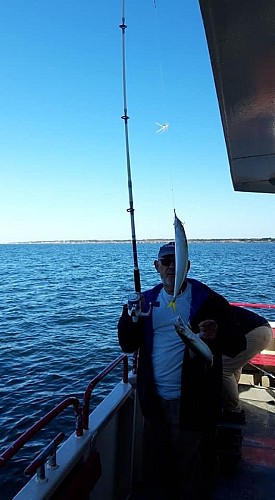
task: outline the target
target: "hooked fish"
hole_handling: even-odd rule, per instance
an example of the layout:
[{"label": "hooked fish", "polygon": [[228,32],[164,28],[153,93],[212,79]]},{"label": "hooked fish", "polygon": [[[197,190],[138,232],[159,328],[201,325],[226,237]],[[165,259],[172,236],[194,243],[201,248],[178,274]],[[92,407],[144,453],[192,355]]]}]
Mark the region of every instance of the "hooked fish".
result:
[{"label": "hooked fish", "polygon": [[175,279],[173,296],[171,301],[169,302],[168,307],[172,306],[174,313],[176,310],[176,298],[186,277],[188,270],[188,245],[186,236],[184,228],[182,222],[178,218],[175,211],[174,212],[175,241]]},{"label": "hooked fish", "polygon": [[203,358],[207,365],[212,366],[213,362],[213,356],[211,351],[208,346],[204,343],[198,335],[194,334],[190,328],[185,324],[180,316],[178,316],[174,324],[176,331],[185,344],[194,352]]}]

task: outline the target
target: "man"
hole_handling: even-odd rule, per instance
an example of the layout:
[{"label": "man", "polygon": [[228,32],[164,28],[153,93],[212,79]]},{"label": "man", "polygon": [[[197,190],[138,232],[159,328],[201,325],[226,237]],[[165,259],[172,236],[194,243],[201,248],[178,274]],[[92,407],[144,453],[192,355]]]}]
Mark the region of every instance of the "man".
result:
[{"label": "man", "polygon": [[232,312],[241,330],[245,335],[247,345],[245,350],[241,352],[233,358],[227,356],[223,356],[223,420],[232,423],[241,424],[245,424],[245,413],[239,401],[238,382],[239,382],[243,366],[247,363],[258,353],[267,348],[273,339],[273,333],[271,327],[265,318],[245,309],[232,306]]},{"label": "man", "polygon": [[[161,485],[162,492],[166,492],[165,498],[178,498],[192,500],[201,500],[211,498],[211,489],[213,482],[214,463],[213,458],[215,450],[214,443],[215,427],[221,411],[222,367],[220,355],[235,356],[247,347],[245,337],[238,334],[238,326],[231,314],[231,307],[225,299],[205,285],[193,279],[186,278],[176,299],[176,313],[168,305],[173,294],[175,278],[175,246],[172,242],[161,247],[154,265],[161,278],[162,283],[143,293],[142,310],[148,312],[151,303],[158,301],[160,307],[153,307],[149,316],[139,318],[137,322],[132,321],[125,305],[118,326],[119,343],[125,352],[132,352],[139,349],[139,358],[137,380],[137,388],[142,411],[145,418],[145,457],[147,478]],[[209,367],[200,355],[191,351],[182,341],[177,334],[174,327],[175,318],[179,315],[188,324],[194,332],[198,333],[211,350],[213,355],[213,366]]]}]

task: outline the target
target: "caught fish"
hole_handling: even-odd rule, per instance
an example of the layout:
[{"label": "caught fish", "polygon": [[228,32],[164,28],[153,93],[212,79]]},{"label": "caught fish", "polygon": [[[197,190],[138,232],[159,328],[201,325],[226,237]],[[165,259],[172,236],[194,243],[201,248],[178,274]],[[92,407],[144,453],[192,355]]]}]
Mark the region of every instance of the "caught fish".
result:
[{"label": "caught fish", "polygon": [[179,292],[186,277],[188,270],[188,245],[186,236],[184,228],[182,222],[177,218],[175,210],[174,213],[175,240],[175,277],[174,290],[173,297],[168,306],[172,306],[174,313],[176,309],[176,298]]},{"label": "caught fish", "polygon": [[185,344],[194,352],[203,358],[206,363],[211,367],[213,363],[213,356],[211,351],[208,346],[204,343],[198,335],[194,334],[188,326],[184,324],[183,319],[179,316],[174,324],[176,331]]}]

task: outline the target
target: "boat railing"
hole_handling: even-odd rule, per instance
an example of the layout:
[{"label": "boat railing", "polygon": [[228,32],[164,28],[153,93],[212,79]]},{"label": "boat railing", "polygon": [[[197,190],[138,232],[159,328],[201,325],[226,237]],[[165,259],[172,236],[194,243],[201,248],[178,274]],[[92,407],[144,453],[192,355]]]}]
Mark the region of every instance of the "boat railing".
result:
[{"label": "boat railing", "polygon": [[[106,368],[90,381],[85,391],[83,399],[83,408],[78,398],[71,396],[65,399],[45,415],[37,422],[26,431],[11,445],[0,455],[0,468],[4,466],[15,454],[43,428],[68,407],[72,405],[75,413],[76,423],[75,433],[77,437],[83,436],[83,429],[88,429],[89,410],[91,397],[92,392],[97,384],[116,367],[123,362],[123,382],[128,384],[128,358],[127,354],[122,354],[106,367]],[[60,444],[64,437],[64,433],[59,433],[39,454],[36,458],[25,470],[25,475],[29,476],[34,474],[39,468],[43,477],[43,467],[49,456],[54,462],[57,445]]]},{"label": "boat railing", "polygon": [[39,454],[26,468],[24,471],[24,475],[27,477],[32,477],[37,471],[37,480],[40,482],[45,481],[46,477],[45,470],[45,464],[48,459],[49,468],[54,469],[57,465],[56,458],[56,454],[57,446],[61,443],[65,436],[64,432],[60,432]]},{"label": "boat railing", "polygon": [[26,443],[32,439],[34,435],[38,432],[50,422],[65,409],[72,405],[73,406],[76,418],[76,435],[79,436],[83,435],[82,416],[82,412],[79,400],[75,397],[68,397],[60,403],[26,431],[8,448],[0,455],[0,468],[4,466]]},{"label": "boat railing", "polygon": [[122,354],[106,367],[106,368],[90,381],[85,391],[83,401],[83,415],[82,417],[83,429],[88,430],[89,415],[89,411],[92,392],[98,383],[107,375],[119,364],[123,361],[123,382],[128,384],[128,358],[127,354]]},{"label": "boat railing", "polygon": [[231,305],[236,306],[254,308],[271,309],[275,309],[275,304],[254,303],[243,302],[230,302]]}]

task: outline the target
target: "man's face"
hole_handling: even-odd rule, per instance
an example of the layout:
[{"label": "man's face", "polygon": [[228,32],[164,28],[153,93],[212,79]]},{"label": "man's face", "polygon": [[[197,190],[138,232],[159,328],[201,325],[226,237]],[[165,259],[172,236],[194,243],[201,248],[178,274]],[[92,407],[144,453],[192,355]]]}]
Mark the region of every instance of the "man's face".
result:
[{"label": "man's face", "polygon": [[175,276],[175,256],[173,255],[167,255],[154,262],[157,272],[159,272],[164,288],[168,293],[173,293],[174,288]]}]

